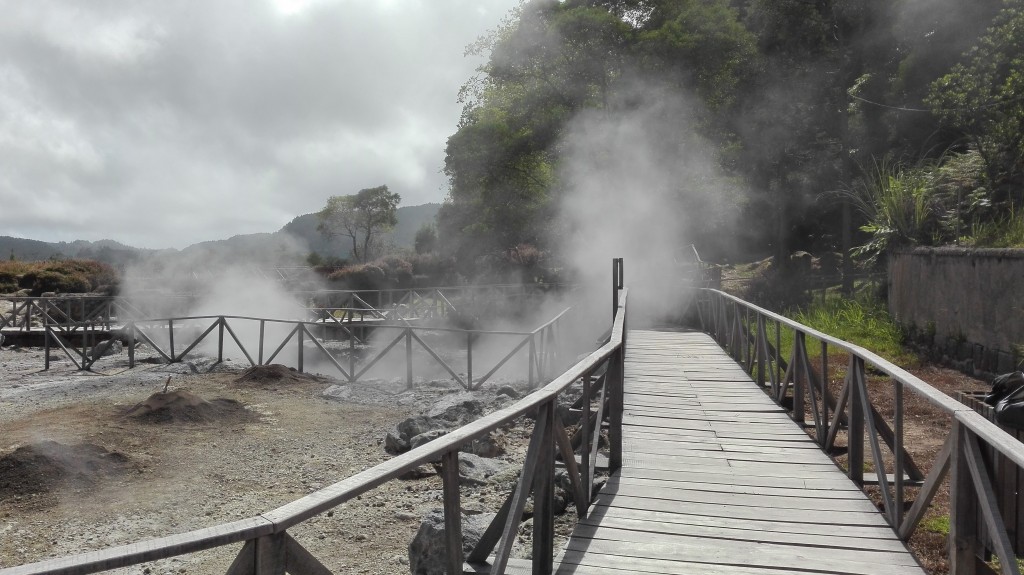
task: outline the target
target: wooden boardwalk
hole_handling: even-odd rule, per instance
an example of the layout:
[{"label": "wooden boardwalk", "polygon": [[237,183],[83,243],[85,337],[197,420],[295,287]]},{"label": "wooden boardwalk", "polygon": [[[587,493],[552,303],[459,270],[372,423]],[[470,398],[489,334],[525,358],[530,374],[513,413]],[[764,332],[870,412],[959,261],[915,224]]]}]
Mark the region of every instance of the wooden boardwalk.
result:
[{"label": "wooden boardwalk", "polygon": [[595,574],[636,573],[721,575],[778,575],[796,572],[874,575],[919,574],[924,572],[873,505],[791,419],[750,378],[708,335],[694,332],[630,331],[627,338],[622,467],[602,490],[588,518],[578,524],[563,554],[556,558],[557,573]]}]

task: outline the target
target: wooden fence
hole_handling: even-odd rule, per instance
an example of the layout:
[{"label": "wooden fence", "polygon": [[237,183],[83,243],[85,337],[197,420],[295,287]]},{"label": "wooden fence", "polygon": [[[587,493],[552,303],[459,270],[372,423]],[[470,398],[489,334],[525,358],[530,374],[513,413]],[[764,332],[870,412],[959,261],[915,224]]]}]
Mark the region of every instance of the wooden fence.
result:
[{"label": "wooden fence", "polygon": [[[381,325],[374,329],[399,333],[364,362],[357,362],[357,338],[346,324],[304,322],[240,316],[200,316],[130,321],[118,331],[117,338],[126,341],[129,368],[135,367],[135,346],[138,341],[149,344],[167,364],[179,362],[196,353],[200,345],[209,338],[216,337],[216,356],[218,363],[224,360],[226,335],[230,338],[251,366],[271,364],[292,346],[298,372],[303,372],[308,359],[321,359],[334,368],[349,382],[357,381],[398,345],[404,342],[407,386],[413,386],[413,343],[424,351],[456,381],[468,390],[478,389],[523,349],[528,348],[527,374],[531,388],[537,383],[546,380],[560,365],[561,327],[571,309],[566,308],[544,324],[529,332],[509,331],[465,330],[451,328]],[[89,337],[96,327],[88,322],[66,322],[60,325],[46,324],[44,369],[50,369],[50,348],[55,345],[81,370],[89,370],[112,343],[113,339],[91,348],[97,337]],[[517,340],[503,356],[481,376],[474,377],[474,343],[481,337],[510,337]],[[458,371],[421,337],[425,332],[450,334],[465,342],[466,363],[464,371]],[[347,366],[342,364],[322,341],[327,329],[341,329],[348,335],[349,349]],[[61,335],[71,327],[80,328],[84,334],[82,347],[75,347]],[[239,335],[241,324],[258,325],[258,338],[247,343]],[[282,328],[287,334],[279,341],[269,339],[268,326]],[[316,351],[310,358],[306,345],[308,341]]]},{"label": "wooden fence", "polygon": [[[621,428],[624,354],[626,346],[626,290],[616,290],[617,304],[608,342],[567,369],[550,383],[511,406],[485,416],[438,439],[269,512],[244,519],[184,533],[83,554],[1,569],[0,575],[83,575],[192,553],[223,546],[242,544],[227,575],[283,575],[327,575],[332,571],[306,549],[288,530],[429,462],[441,460],[446,546],[447,572],[505,573],[528,498],[533,497],[533,544],[530,565],[533,573],[546,574],[553,572],[555,519],[554,504],[556,462],[559,457],[569,476],[577,515],[585,518],[595,490],[598,444],[602,428],[607,427],[610,446],[609,467],[612,472],[621,466],[622,448]],[[463,556],[458,456],[461,447],[524,416],[535,420],[518,482],[469,556]],[[577,381],[582,384],[582,395],[572,408],[580,418],[577,450],[559,414],[558,401]],[[219,318],[213,325],[226,325]]]},{"label": "wooden fence", "polygon": [[[846,435],[848,477],[860,486],[877,485],[884,516],[901,539],[909,541],[947,474],[950,482],[950,568],[955,575],[972,574],[986,569],[986,546],[997,556],[1002,574],[1020,574],[1010,533],[995,493],[992,466],[985,461],[984,453],[998,454],[1006,466],[1024,467],[1024,445],[971,408],[939,391],[903,369],[861,347],[827,335],[782,316],[716,290],[703,289],[697,301],[701,324],[781,405],[786,406],[794,420],[804,423],[825,452],[832,453],[839,433]],[[903,396],[907,390],[923,398],[950,417],[950,429],[942,448],[926,472],[909,455],[904,446],[905,409]],[[869,372],[889,379],[893,401],[893,413],[887,418],[873,405],[868,383]],[[833,395],[827,381],[829,351],[847,354],[848,358],[841,390]],[[788,358],[781,355],[783,329],[792,336]],[[820,357],[816,366],[808,352],[812,345],[820,346]],[[908,509],[907,495],[910,488],[919,489]],[[873,382],[871,388],[878,394],[881,383]]]},{"label": "wooden fence", "polygon": [[[461,312],[475,315],[488,302],[516,302],[544,295],[548,286],[514,284],[375,290],[322,290],[314,292],[291,292],[291,296],[307,303],[295,307],[295,320],[332,321],[339,323],[371,320],[401,324],[413,320],[444,319]],[[132,320],[190,315],[188,311],[200,298],[194,295],[147,293],[132,298],[82,294],[47,296],[0,296],[0,301],[10,302],[10,308],[0,314],[0,330],[29,331],[48,323],[55,326],[66,324],[75,329],[81,329],[83,323],[93,322],[106,328]]]}]

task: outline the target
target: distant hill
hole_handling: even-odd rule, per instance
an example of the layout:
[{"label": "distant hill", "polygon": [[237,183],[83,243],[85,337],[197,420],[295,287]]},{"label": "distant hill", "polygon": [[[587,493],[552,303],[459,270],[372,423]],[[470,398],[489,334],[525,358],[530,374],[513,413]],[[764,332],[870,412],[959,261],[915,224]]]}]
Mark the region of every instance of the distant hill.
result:
[{"label": "distant hill", "polygon": [[105,262],[120,268],[157,251],[131,247],[112,240],[101,240],[93,242],[81,240],[51,243],[36,240],[6,236],[0,236],[0,257],[6,259],[11,257],[24,261],[35,261],[53,259],[90,259]]},{"label": "distant hill", "polygon": [[[191,245],[179,251],[174,249],[158,250],[135,248],[112,240],[61,242],[53,243],[0,235],[0,258],[6,259],[12,257],[24,261],[77,258],[100,260],[122,270],[131,264],[160,255],[172,259],[194,260],[201,259],[208,265],[215,265],[219,262],[243,259],[267,264],[294,265],[301,263],[309,252],[316,252],[322,256],[346,258],[350,253],[350,245],[339,239],[329,240],[317,231],[317,219],[315,214],[306,214],[297,217],[276,232],[237,235],[227,239],[203,242]],[[397,209],[398,224],[386,239],[399,248],[413,248],[416,233],[424,224],[433,223],[441,204],[432,203],[415,206],[401,207]]]}]

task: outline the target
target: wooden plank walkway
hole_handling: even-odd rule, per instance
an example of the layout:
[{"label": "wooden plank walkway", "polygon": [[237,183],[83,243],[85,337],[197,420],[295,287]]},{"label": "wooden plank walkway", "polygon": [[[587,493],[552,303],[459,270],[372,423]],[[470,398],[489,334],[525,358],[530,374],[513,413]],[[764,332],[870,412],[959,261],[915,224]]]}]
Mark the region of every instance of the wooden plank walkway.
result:
[{"label": "wooden plank walkway", "polygon": [[708,335],[694,332],[629,331],[627,342],[622,467],[600,493],[588,519],[580,522],[562,554],[556,560],[557,574],[602,574],[623,573],[727,575],[778,575],[795,572],[871,575],[921,574],[925,573],[876,508],[789,417],[749,377]]}]

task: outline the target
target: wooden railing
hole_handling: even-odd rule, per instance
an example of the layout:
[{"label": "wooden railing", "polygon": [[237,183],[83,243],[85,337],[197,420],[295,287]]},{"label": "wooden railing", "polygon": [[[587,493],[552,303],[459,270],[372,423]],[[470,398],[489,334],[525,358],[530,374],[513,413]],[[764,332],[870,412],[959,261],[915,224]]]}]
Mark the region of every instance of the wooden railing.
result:
[{"label": "wooden railing", "polygon": [[70,296],[36,297],[0,296],[4,300],[11,304],[11,309],[0,315],[0,330],[15,330],[28,331],[34,326],[41,327],[43,323],[61,324],[65,323],[74,324],[76,328],[82,324],[94,324],[109,328],[116,313],[116,298],[108,296],[77,295]]},{"label": "wooden railing", "polygon": [[[845,435],[847,447],[846,473],[858,486],[876,485],[881,498],[883,514],[899,537],[906,542],[913,535],[945,477],[949,475],[950,570],[956,575],[975,574],[988,551],[996,554],[1003,574],[1019,574],[1017,559],[994,493],[992,473],[982,454],[987,451],[996,452],[1019,469],[1024,467],[1024,445],[979,414],[894,364],[861,347],[820,332],[785,317],[716,290],[703,289],[697,299],[702,327],[724,347],[780,405],[786,406],[794,420],[804,424],[825,453],[833,453],[838,435]],[[904,395],[909,389],[950,417],[950,430],[941,449],[926,474],[907,452],[904,441],[905,420]],[[883,382],[869,382],[869,373],[888,378],[893,396],[894,411],[888,419],[872,403],[872,390],[877,395]],[[829,352],[849,355],[841,390],[834,395],[829,387]],[[820,346],[820,357],[816,365],[808,351],[812,345]],[[910,487],[919,489],[908,510],[905,505]],[[783,330],[789,333],[785,341],[792,351],[782,358]]]},{"label": "wooden railing", "polygon": [[[462,311],[475,315],[484,302],[512,302],[543,295],[549,286],[523,285],[516,284],[373,290],[322,290],[314,292],[294,292],[290,295],[305,304],[295,306],[295,320],[326,321],[341,323],[371,320],[402,324],[411,320],[445,319]],[[10,309],[0,314],[0,330],[30,331],[33,327],[41,329],[46,322],[54,325],[67,324],[77,329],[83,324],[91,322],[105,328],[117,323],[148,318],[190,315],[188,311],[201,297],[194,295],[166,294],[145,294],[133,297],[73,294],[41,297],[0,295],[0,300],[10,302]]]},{"label": "wooden railing", "polygon": [[[553,572],[555,511],[554,501],[556,460],[560,457],[570,479],[577,516],[585,518],[595,490],[598,442],[603,428],[608,428],[610,471],[620,468],[622,455],[621,428],[624,354],[626,346],[626,291],[616,291],[617,302],[609,340],[545,386],[510,406],[485,416],[442,437],[283,506],[257,516],[172,536],[4,569],[0,569],[0,575],[82,575],[197,552],[221,546],[243,544],[228,571],[228,575],[259,574],[326,575],[332,571],[306,549],[288,530],[429,462],[441,461],[448,573],[462,573],[465,568],[495,574],[505,573],[528,497],[533,496],[533,522],[532,573],[544,574]],[[535,420],[518,482],[470,555],[463,557],[458,456],[461,447],[524,416]],[[580,417],[577,451],[559,415],[558,401],[577,381],[582,383],[582,395],[573,408]],[[225,325],[219,318],[213,325]]]},{"label": "wooden railing", "polygon": [[[478,389],[523,349],[528,347],[527,372],[530,386],[547,379],[560,365],[560,327],[571,309],[567,307],[553,318],[529,332],[511,331],[464,330],[452,328],[381,325],[374,329],[399,333],[366,361],[357,362],[357,338],[346,324],[292,321],[240,316],[200,316],[130,321],[118,330],[117,337],[127,342],[129,368],[135,367],[135,343],[144,341],[165,361],[173,364],[198,353],[199,346],[216,332],[216,357],[218,362],[224,361],[226,334],[251,366],[272,364],[292,344],[297,370],[303,372],[309,359],[319,359],[334,367],[349,383],[358,380],[404,341],[407,386],[413,386],[413,348],[415,343],[462,386],[469,390]],[[50,347],[55,344],[80,370],[88,370],[114,340],[109,340],[93,349],[88,345],[97,341],[96,337],[89,337],[96,327],[87,322],[65,322],[61,324],[46,323],[44,370],[50,367]],[[514,337],[519,341],[481,376],[474,378],[474,342],[481,338]],[[465,343],[466,363],[461,373],[420,336],[424,333],[454,334]],[[343,365],[321,342],[328,329],[343,329],[349,342],[348,365]],[[84,335],[82,347],[74,346],[63,337],[68,329],[81,330]],[[258,337],[246,343],[238,334],[244,323],[247,328],[258,328]],[[268,326],[287,333],[280,341],[270,341]],[[311,343],[319,353],[309,358],[305,342]]]}]

